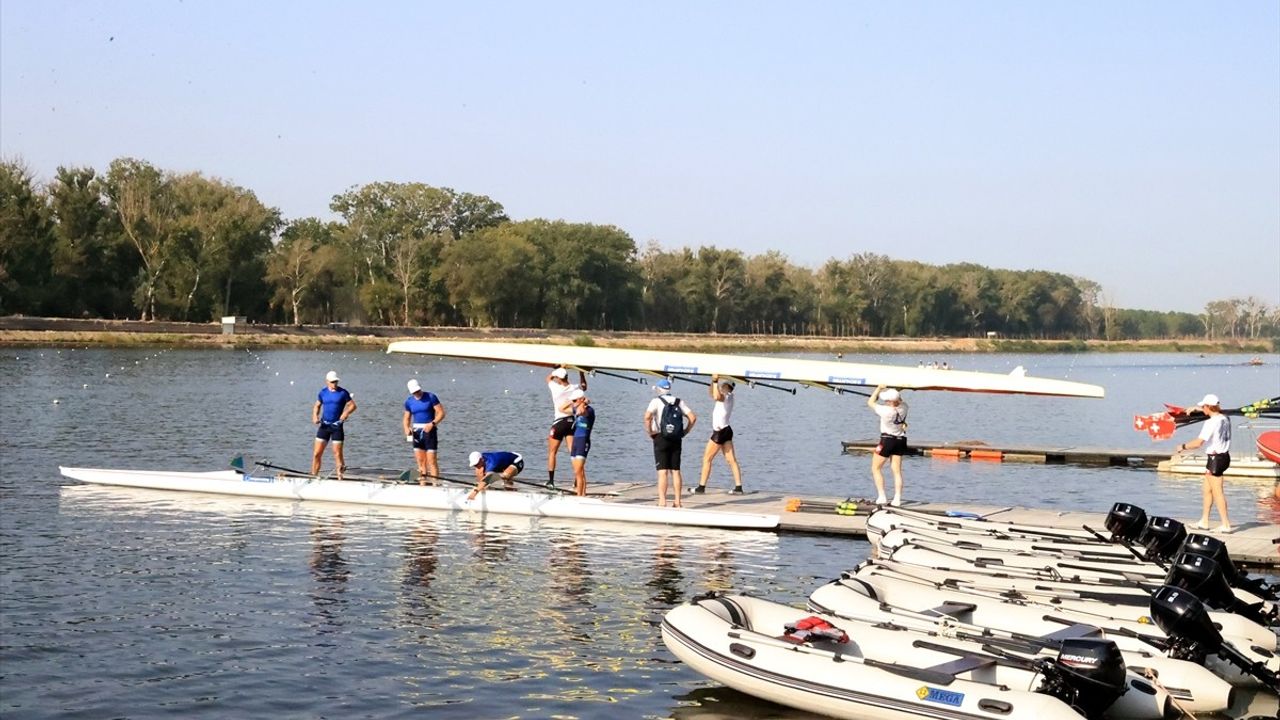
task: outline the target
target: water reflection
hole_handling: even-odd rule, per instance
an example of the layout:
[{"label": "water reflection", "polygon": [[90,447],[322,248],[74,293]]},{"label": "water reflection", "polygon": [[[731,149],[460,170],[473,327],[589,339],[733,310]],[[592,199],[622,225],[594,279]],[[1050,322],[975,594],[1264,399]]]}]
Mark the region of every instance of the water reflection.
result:
[{"label": "water reflection", "polygon": [[552,538],[549,547],[548,562],[551,578],[551,589],[559,596],[559,600],[565,605],[586,610],[591,610],[590,591],[595,581],[588,566],[586,552],[579,537],[571,533],[562,533]]},{"label": "water reflection", "polygon": [[350,577],[349,563],[343,555],[344,532],[342,517],[319,518],[311,531],[312,551],[309,565],[315,582],[312,594],[312,600],[324,625],[337,627],[342,625],[346,602],[343,597]]},{"label": "water reflection", "polygon": [[674,534],[663,534],[659,540],[655,549],[652,576],[646,584],[653,592],[650,596],[650,600],[666,608],[674,607],[684,598],[683,575],[679,567],[683,549],[681,539]]}]

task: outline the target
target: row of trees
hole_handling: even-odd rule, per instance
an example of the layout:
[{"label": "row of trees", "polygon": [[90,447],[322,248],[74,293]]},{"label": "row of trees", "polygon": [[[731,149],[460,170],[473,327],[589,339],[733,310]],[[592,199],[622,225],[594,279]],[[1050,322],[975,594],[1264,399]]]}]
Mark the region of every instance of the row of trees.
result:
[{"label": "row of trees", "polygon": [[1280,311],[1252,298],[1216,301],[1198,315],[1109,308],[1095,282],[1052,272],[1000,270],[967,263],[938,266],[865,253],[828,261],[815,270],[793,264],[779,251],[750,256],[734,249],[638,247],[629,234],[612,226],[535,219],[512,222],[499,202],[487,197],[416,183],[373,182],[332,197],[331,208],[340,221],[304,218],[286,222],[251,191],[198,173],[173,174],[136,159],[121,158],[101,174],[91,168],[59,168],[53,180],[42,185],[18,162],[0,162],[0,313],[205,321],[229,314],[289,323],[349,322],[394,325],[452,325],[779,334],[958,336],[998,332],[1005,336],[1058,338],[1255,337],[1280,335]]}]

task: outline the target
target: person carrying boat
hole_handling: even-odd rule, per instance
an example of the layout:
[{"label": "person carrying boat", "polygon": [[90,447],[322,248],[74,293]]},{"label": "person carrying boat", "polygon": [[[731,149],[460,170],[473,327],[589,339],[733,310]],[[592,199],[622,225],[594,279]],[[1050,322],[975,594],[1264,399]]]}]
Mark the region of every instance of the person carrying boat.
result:
[{"label": "person carrying boat", "polygon": [[671,381],[662,378],[654,387],[659,396],[652,399],[644,415],[645,428],[653,442],[658,489],[658,507],[667,506],[667,490],[669,478],[673,484],[675,507],[682,507],[682,478],[680,470],[682,439],[693,428],[697,416],[685,402],[671,395]]},{"label": "person carrying boat", "polygon": [[1216,506],[1222,524],[1216,528],[1217,532],[1228,533],[1232,531],[1227,510],[1227,504],[1223,488],[1223,475],[1230,466],[1231,425],[1226,415],[1221,412],[1220,400],[1216,394],[1207,394],[1194,410],[1199,409],[1208,416],[1197,438],[1178,446],[1178,453],[1203,447],[1206,455],[1206,467],[1202,483],[1202,514],[1194,528],[1205,530],[1209,528],[1209,520],[1212,506]]},{"label": "person carrying boat", "polygon": [[477,480],[477,485],[468,496],[468,500],[474,499],[477,494],[485,491],[489,483],[499,478],[504,481],[505,489],[512,490],[516,487],[512,479],[524,469],[524,463],[522,455],[507,451],[492,451],[484,452],[472,451],[469,456],[469,463],[474,470]]},{"label": "person carrying boat", "polygon": [[575,495],[585,496],[587,483],[585,465],[591,446],[591,434],[595,420],[595,411],[582,388],[574,388],[569,395],[573,413],[574,423],[570,456],[575,478]]},{"label": "person carrying boat", "polygon": [[740,494],[744,492],[742,484],[741,471],[734,451],[733,430],[730,424],[730,420],[734,405],[734,383],[720,380],[718,375],[713,375],[709,387],[709,393],[714,402],[712,418],[712,434],[705,447],[699,484],[692,492],[705,493],[713,459],[717,454],[722,453],[732,472],[735,483],[732,493]]},{"label": "person carrying boat", "polygon": [[901,398],[899,391],[880,385],[872,393],[866,403],[880,418],[880,439],[872,455],[871,470],[878,494],[876,502],[882,505],[887,502],[882,469],[886,460],[890,461],[895,490],[891,506],[900,506],[903,486],[903,480],[901,468],[902,457],[907,451],[907,405]]},{"label": "person carrying boat", "polygon": [[437,426],[445,418],[446,410],[435,393],[424,391],[417,379],[411,379],[406,383],[409,394],[404,403],[403,427],[406,441],[412,446],[418,471],[418,483],[426,486],[428,477],[439,478],[439,471],[437,457],[438,439]]},{"label": "person carrying boat", "polygon": [[579,381],[577,385],[571,385],[568,380],[568,371],[563,367],[557,367],[550,372],[546,379],[553,403],[554,417],[548,436],[548,455],[547,464],[548,476],[547,487],[554,486],[554,478],[557,462],[557,453],[564,438],[572,436],[574,429],[573,409],[568,395],[576,388],[586,391],[587,387],[585,373],[579,370]]},{"label": "person carrying boat", "polygon": [[319,392],[313,408],[313,424],[318,426],[313,446],[311,474],[318,475],[325,446],[332,442],[336,468],[337,478],[341,480],[345,469],[343,446],[345,437],[344,423],[349,416],[356,411],[356,404],[350,392],[339,386],[340,379],[336,371],[331,370],[326,375],[326,385]]}]

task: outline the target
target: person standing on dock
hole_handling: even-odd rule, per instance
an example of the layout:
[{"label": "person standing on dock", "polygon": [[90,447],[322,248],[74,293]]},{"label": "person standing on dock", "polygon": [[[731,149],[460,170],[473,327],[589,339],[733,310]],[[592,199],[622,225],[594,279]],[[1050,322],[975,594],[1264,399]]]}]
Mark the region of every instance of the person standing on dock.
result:
[{"label": "person standing on dock", "polygon": [[406,439],[412,446],[418,471],[418,483],[426,486],[428,478],[439,478],[439,471],[437,458],[438,440],[437,426],[445,418],[446,410],[435,393],[424,391],[417,379],[411,379],[406,383],[409,394],[404,404],[403,427]]},{"label": "person standing on dock", "polygon": [[574,388],[569,396],[572,407],[574,421],[572,443],[570,454],[575,480],[575,495],[585,496],[587,483],[585,465],[591,446],[591,434],[595,420],[595,410],[591,407],[589,399],[581,388]]},{"label": "person standing on dock", "polygon": [[524,463],[522,455],[507,451],[494,451],[484,452],[472,451],[469,456],[469,464],[474,470],[477,480],[477,486],[469,494],[467,499],[472,501],[479,492],[484,492],[490,482],[500,478],[504,481],[505,489],[514,491],[515,485],[512,479],[524,469]]},{"label": "person standing on dock", "polygon": [[1203,530],[1209,529],[1209,520],[1212,506],[1216,506],[1222,524],[1216,528],[1216,532],[1227,533],[1232,532],[1223,486],[1223,475],[1230,466],[1231,425],[1227,417],[1221,412],[1220,401],[1217,395],[1207,394],[1197,407],[1208,416],[1197,438],[1178,446],[1178,452],[1203,447],[1207,459],[1202,484],[1202,515],[1194,527]]},{"label": "person standing on dock", "polygon": [[907,420],[908,406],[902,399],[899,391],[880,385],[872,393],[866,403],[880,418],[880,440],[872,454],[871,469],[878,494],[876,502],[882,505],[887,502],[882,469],[887,458],[890,462],[894,480],[895,491],[891,505],[896,507],[900,505],[903,486],[903,480],[901,467],[902,457],[907,451]]},{"label": "person standing on dock", "polygon": [[574,431],[574,423],[573,410],[569,395],[575,387],[585,392],[587,385],[585,374],[579,370],[579,383],[575,386],[568,382],[568,371],[563,367],[557,367],[550,372],[546,379],[553,403],[554,417],[548,436],[548,453],[547,464],[548,476],[547,487],[554,486],[554,478],[557,462],[557,453],[561,446],[563,439],[572,435]]},{"label": "person standing on dock", "polygon": [[318,425],[313,448],[311,475],[318,475],[325,446],[332,442],[336,468],[337,479],[341,480],[346,468],[344,458],[343,445],[345,437],[343,424],[350,415],[356,411],[356,404],[351,393],[339,385],[340,379],[336,371],[330,370],[326,376],[326,385],[319,391],[316,402],[313,407],[313,424]]},{"label": "person standing on dock", "polygon": [[733,431],[730,421],[734,405],[734,383],[720,380],[718,375],[713,375],[709,387],[709,393],[714,402],[712,418],[712,434],[705,447],[699,483],[693,492],[705,493],[713,459],[717,454],[722,453],[733,474],[735,484],[732,493],[740,494],[744,493],[740,467],[736,458],[733,441]]},{"label": "person standing on dock", "polygon": [[682,507],[682,477],[680,468],[682,444],[682,438],[693,428],[697,416],[685,402],[671,395],[671,381],[662,378],[654,387],[659,396],[652,399],[644,415],[645,428],[653,442],[658,489],[658,507],[667,506],[667,489],[669,478],[673,483],[674,507]]}]

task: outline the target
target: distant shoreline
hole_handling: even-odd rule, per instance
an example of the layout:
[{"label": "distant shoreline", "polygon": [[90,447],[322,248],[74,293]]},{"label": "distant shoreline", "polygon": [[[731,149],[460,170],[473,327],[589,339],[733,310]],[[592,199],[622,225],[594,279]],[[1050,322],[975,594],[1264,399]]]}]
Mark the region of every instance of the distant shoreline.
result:
[{"label": "distant shoreline", "polygon": [[1269,339],[1250,341],[1208,341],[1195,339],[1103,341],[952,338],[898,338],[716,334],[439,327],[350,326],[343,324],[298,326],[253,324],[236,327],[233,335],[223,334],[221,324],[15,317],[0,318],[0,346],[76,345],[111,347],[149,346],[210,347],[238,346],[249,347],[382,347],[396,339],[426,339],[525,342],[631,348],[660,348],[691,351],[720,352],[932,353],[936,355],[1011,352],[1174,352],[1258,354],[1275,352]]}]

